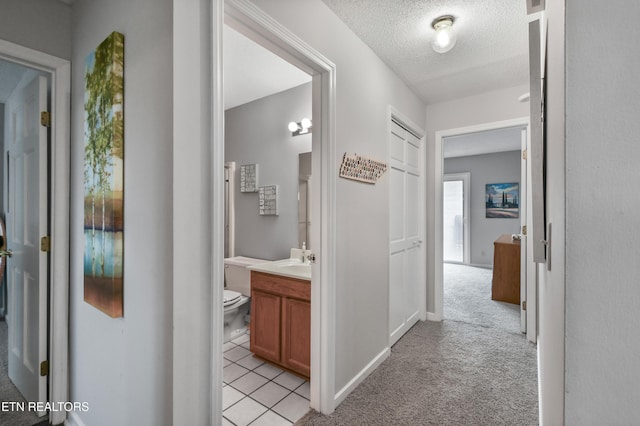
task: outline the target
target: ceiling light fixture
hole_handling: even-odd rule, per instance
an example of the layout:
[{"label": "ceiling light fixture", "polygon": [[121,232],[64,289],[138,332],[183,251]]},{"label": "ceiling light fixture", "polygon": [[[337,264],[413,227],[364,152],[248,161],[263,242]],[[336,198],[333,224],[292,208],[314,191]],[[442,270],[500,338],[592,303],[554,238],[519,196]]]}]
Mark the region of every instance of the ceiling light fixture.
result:
[{"label": "ceiling light fixture", "polygon": [[436,32],[436,36],[432,44],[433,50],[439,53],[445,53],[451,50],[456,45],[456,34],[452,27],[454,21],[454,17],[450,15],[446,15],[437,18],[432,22],[432,26]]},{"label": "ceiling light fixture", "polygon": [[292,136],[296,136],[304,134],[310,133],[312,128],[312,122],[309,118],[304,118],[299,122],[290,122],[288,125],[288,129],[292,132]]}]

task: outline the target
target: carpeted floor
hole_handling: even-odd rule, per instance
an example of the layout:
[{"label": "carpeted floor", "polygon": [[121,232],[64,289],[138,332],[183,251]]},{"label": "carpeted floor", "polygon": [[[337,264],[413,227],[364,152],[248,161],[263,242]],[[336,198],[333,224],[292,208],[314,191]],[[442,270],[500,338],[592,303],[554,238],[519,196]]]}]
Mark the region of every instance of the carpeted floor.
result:
[{"label": "carpeted floor", "polygon": [[503,330],[515,333],[520,333],[520,305],[491,300],[491,292],[492,270],[488,269],[456,264],[445,263],[443,272],[444,288],[444,318],[448,320],[459,321]]},{"label": "carpeted floor", "polygon": [[[3,319],[0,323],[0,402],[24,402],[25,400],[10,380],[8,376],[8,331],[7,324]],[[36,416],[33,412],[9,411],[0,412],[0,426],[26,426],[35,425],[43,420]]]},{"label": "carpeted floor", "polygon": [[[484,305],[486,289],[469,289],[468,293],[445,284],[445,319],[442,323],[418,322],[392,349],[391,356],[353,391],[332,415],[326,416],[311,411],[296,425],[537,425],[538,420],[536,346],[528,342],[519,331],[519,313],[510,307],[486,305],[487,310],[478,308],[479,304]],[[448,267],[457,265],[446,265],[445,281],[457,275],[458,284],[463,285],[462,275],[467,275],[470,282],[483,283],[488,275],[480,270],[476,281],[473,270]],[[489,279],[483,286],[490,287],[490,270]],[[476,300],[475,293],[479,294],[482,300]],[[471,305],[465,310],[465,303]]]}]

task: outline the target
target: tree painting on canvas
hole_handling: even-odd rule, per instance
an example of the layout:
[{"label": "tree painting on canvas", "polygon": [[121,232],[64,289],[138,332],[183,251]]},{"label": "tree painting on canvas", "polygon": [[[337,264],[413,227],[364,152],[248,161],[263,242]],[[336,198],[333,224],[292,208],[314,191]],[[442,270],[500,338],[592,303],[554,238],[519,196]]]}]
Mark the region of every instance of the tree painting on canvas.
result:
[{"label": "tree painting on canvas", "polygon": [[495,184],[486,184],[486,192],[485,196],[486,206],[486,218],[519,218],[519,183],[497,183]]},{"label": "tree painting on canvas", "polygon": [[123,317],[123,185],[124,129],[123,107],[124,93],[124,36],[114,31],[92,52],[85,59],[84,123],[84,300],[112,317]]}]

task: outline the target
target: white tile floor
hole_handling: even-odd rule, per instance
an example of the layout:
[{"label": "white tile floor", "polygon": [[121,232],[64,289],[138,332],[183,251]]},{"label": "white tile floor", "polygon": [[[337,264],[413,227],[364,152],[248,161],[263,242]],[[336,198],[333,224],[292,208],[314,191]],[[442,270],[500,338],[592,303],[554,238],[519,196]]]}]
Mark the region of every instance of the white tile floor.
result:
[{"label": "white tile floor", "polygon": [[299,377],[272,365],[255,358],[249,350],[249,335],[245,334],[224,345],[223,404],[223,425],[231,425],[242,426],[246,425],[269,426],[292,425],[309,411],[309,382]]}]

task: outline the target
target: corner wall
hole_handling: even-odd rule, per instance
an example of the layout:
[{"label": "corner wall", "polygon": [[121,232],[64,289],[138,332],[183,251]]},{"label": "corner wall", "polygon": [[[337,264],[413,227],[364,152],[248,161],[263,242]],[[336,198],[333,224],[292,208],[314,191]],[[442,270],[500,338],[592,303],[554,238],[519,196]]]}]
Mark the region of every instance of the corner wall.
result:
[{"label": "corner wall", "polygon": [[[638,138],[640,127],[638,98],[640,94],[637,73],[640,63],[637,42],[640,32],[637,25],[640,7],[637,2],[613,1],[605,3],[592,0],[566,0],[566,305],[565,424],[638,424],[640,393],[640,340],[636,337],[640,328],[638,309],[640,298],[638,248],[640,237],[640,199],[638,195],[640,180],[637,163],[640,153]],[[616,16],[616,24],[608,31],[595,31],[604,16]]]},{"label": "corner wall", "polygon": [[[172,423],[172,145],[172,68],[172,2],[168,0],[129,0],[100,1],[76,0],[72,9],[72,57],[71,202],[70,329],[70,401],[88,402],[90,411],[73,414],[86,425],[168,425]],[[124,318],[112,319],[83,301],[83,260],[84,64],[86,56],[114,30],[125,35],[124,102]]]},{"label": "corner wall", "polygon": [[0,39],[62,58],[67,60],[71,58],[71,7],[59,1],[43,0],[0,0]]},{"label": "corner wall", "polygon": [[[287,127],[288,123],[293,121],[297,122],[304,117],[311,118],[312,98],[311,82],[274,95],[269,96],[225,111],[225,162],[236,161],[235,210],[236,225],[235,255],[270,260],[288,258],[292,247],[298,247],[298,153],[311,152],[311,134],[292,136]],[[240,166],[245,164],[258,164],[259,172],[259,186],[275,184],[279,185],[279,216],[260,216],[258,212],[258,193],[240,193]]]},{"label": "corner wall", "polygon": [[[335,391],[338,392],[362,372],[368,364],[389,346],[388,322],[389,282],[389,181],[387,172],[374,186],[344,179],[337,179],[336,190],[336,322]],[[388,106],[393,106],[418,125],[424,128],[425,118],[425,107],[416,95],[320,0],[281,0],[253,0],[255,4],[335,64],[337,85],[336,104],[336,164],[345,152],[369,156],[380,159],[388,159]]]},{"label": "corner wall", "polygon": [[[427,189],[426,193],[427,213],[427,230],[435,229],[435,182],[434,165],[442,159],[435,158],[435,132],[519,118],[529,117],[529,104],[518,102],[518,97],[529,91],[528,84],[521,86],[489,92],[479,95],[461,99],[428,105],[426,113],[427,127],[427,144],[426,149],[427,163]],[[435,254],[435,239],[427,236],[427,310],[430,314],[435,312],[435,267],[433,261]]]}]

